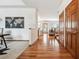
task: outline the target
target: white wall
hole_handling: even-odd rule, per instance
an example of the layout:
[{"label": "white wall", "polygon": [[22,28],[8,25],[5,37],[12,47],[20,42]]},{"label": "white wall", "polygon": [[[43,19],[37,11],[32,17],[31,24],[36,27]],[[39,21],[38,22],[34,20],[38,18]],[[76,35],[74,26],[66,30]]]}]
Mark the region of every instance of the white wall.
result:
[{"label": "white wall", "polygon": [[[10,30],[12,31],[12,35],[14,39],[15,40],[30,40],[30,36],[31,37],[29,28],[36,28],[37,24],[36,13],[36,9],[32,8],[18,7],[0,7],[0,19],[1,17],[2,21],[0,21],[0,28],[4,28],[5,31]],[[5,26],[5,17],[24,17],[25,18],[24,23],[25,27],[23,29],[19,29],[13,28],[15,29],[11,28],[13,29],[6,29]],[[17,36],[17,39],[16,38]],[[35,38],[36,40],[36,37]],[[34,39],[33,38],[33,40],[34,40]]]},{"label": "white wall", "polygon": [[36,28],[32,28],[30,32],[31,37],[30,38],[31,40],[29,42],[30,45],[37,41],[38,37],[38,30]]}]

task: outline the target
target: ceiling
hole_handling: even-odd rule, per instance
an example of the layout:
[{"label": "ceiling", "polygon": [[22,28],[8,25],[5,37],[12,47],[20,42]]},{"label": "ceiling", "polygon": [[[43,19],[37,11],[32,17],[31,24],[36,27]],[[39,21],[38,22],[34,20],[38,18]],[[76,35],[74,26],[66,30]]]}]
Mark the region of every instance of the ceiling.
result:
[{"label": "ceiling", "polygon": [[57,20],[58,16],[58,11],[57,11],[62,2],[62,0],[23,0],[27,7],[37,8],[38,9],[38,13],[39,19],[44,20],[55,20],[53,19]]},{"label": "ceiling", "polygon": [[25,4],[24,5],[23,0],[0,0],[0,7],[3,6],[24,6]]},{"label": "ceiling", "polygon": [[46,20],[47,21],[51,20],[52,21],[56,21],[57,20],[58,22],[58,16],[64,9],[72,0],[0,0],[0,7],[5,6],[27,6],[29,9],[29,7],[33,8],[37,8],[38,12],[38,20],[42,20],[42,21]]}]

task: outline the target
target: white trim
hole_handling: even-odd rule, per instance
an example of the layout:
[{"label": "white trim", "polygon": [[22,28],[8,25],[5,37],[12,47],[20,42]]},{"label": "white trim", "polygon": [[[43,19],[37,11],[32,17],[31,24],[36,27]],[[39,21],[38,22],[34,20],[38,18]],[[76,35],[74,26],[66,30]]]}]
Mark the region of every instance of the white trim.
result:
[{"label": "white trim", "polygon": [[72,0],[63,0],[63,1],[59,9],[58,10],[58,14],[60,15],[65,8],[70,4]]},{"label": "white trim", "polygon": [[65,16],[65,8],[64,10],[64,48],[66,45],[66,41],[65,43],[66,38],[65,40],[66,35],[65,34],[66,34],[65,30],[66,32],[66,27]]}]

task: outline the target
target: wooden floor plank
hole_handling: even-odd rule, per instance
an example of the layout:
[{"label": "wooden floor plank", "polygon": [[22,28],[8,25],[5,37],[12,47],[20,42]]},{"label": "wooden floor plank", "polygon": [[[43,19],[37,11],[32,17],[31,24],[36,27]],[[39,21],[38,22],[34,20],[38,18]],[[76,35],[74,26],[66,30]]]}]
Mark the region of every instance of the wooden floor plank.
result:
[{"label": "wooden floor plank", "polygon": [[58,40],[50,39],[52,40],[48,39],[44,40],[46,39],[39,39],[35,44],[30,47],[29,47],[16,59],[74,59],[72,57],[65,48],[60,45],[59,44],[57,41]]}]

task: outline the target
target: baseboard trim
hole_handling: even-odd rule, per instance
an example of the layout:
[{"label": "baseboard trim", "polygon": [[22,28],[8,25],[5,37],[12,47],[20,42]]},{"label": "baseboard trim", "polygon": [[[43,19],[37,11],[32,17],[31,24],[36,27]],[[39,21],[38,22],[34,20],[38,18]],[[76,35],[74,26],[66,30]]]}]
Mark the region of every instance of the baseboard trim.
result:
[{"label": "baseboard trim", "polygon": [[5,40],[8,41],[30,41],[28,40]]},{"label": "baseboard trim", "polygon": [[37,39],[33,44],[29,44],[29,48],[30,47],[36,44],[39,39]]}]

